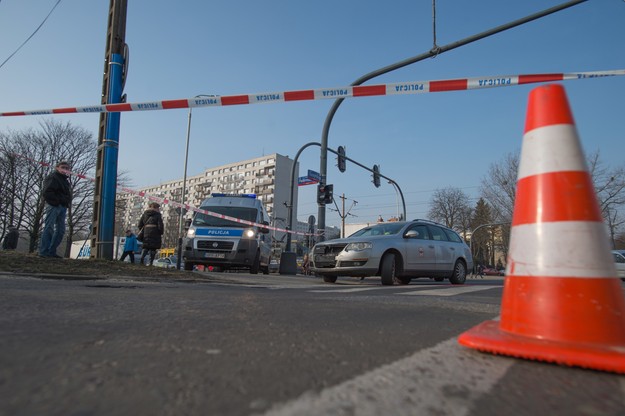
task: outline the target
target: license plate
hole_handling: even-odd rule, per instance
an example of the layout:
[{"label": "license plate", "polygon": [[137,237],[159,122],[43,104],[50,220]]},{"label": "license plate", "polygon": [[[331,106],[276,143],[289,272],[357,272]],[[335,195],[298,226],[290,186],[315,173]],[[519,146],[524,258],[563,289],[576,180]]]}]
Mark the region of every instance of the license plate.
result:
[{"label": "license plate", "polygon": [[205,257],[208,258],[225,258],[225,253],[212,253],[208,252],[210,253],[205,253]]}]

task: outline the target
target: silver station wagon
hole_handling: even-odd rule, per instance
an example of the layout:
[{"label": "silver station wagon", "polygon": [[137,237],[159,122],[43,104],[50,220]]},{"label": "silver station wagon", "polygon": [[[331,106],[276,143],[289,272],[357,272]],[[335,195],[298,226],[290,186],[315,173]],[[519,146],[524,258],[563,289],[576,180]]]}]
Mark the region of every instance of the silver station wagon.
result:
[{"label": "silver station wagon", "polygon": [[404,222],[389,222],[381,223],[361,229],[347,238],[330,240],[316,244],[313,249],[312,260],[312,272],[323,277],[325,282],[334,283],[339,276],[352,276],[357,277],[380,276],[383,285],[408,284],[412,278],[428,277],[440,282],[446,278],[453,284],[464,284],[468,270],[473,269],[473,259],[469,248],[457,233],[442,225],[426,220],[415,220]]}]

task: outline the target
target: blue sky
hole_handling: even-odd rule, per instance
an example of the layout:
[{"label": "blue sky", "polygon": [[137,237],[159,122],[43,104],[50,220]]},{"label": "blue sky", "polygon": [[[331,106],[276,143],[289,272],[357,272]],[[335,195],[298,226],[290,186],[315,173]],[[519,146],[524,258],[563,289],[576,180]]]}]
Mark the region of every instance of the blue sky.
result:
[{"label": "blue sky", "polygon": [[[131,58],[125,90],[129,102],[186,98],[201,94],[229,95],[346,86],[366,73],[432,49],[432,1],[319,0],[312,2],[280,0],[202,1],[129,0],[126,33]],[[520,148],[528,94],[536,85],[470,91],[349,99],[340,107],[330,128],[329,147],[346,146],[348,156],[368,166],[379,163],[382,173],[398,182],[406,198],[408,218],[425,218],[432,191],[451,186],[463,189],[472,199],[478,196],[478,188],[491,163]],[[625,2],[621,0],[591,0],[580,5],[374,79],[369,84],[500,75],[594,71],[625,68]],[[91,105],[100,103],[108,7],[109,1],[63,0],[37,34],[0,69],[0,112]],[[293,157],[303,144],[319,140],[332,100],[194,109],[188,171],[191,176],[211,167],[275,152]],[[130,113],[121,114],[119,168],[128,172],[136,188],[182,178],[187,117],[187,109]],[[624,165],[625,117],[625,76],[564,82],[585,151],[599,150],[606,165],[615,167]],[[437,0],[436,44],[445,45],[564,2],[558,1]],[[389,218],[397,213],[395,190],[385,182],[377,189],[371,183],[371,174],[350,163],[345,173],[338,172],[334,155],[328,155],[328,183],[334,183],[335,194],[359,201],[347,222],[374,221],[379,214]],[[0,5],[0,62],[7,58],[36,29],[58,0],[1,0]],[[299,220],[317,214],[314,186],[300,187]],[[37,127],[42,116],[0,118],[0,131]],[[87,114],[50,116],[87,128],[97,139],[98,115]],[[313,146],[300,157],[301,171],[319,170],[319,150]],[[340,225],[338,214],[328,211],[327,224]]]}]

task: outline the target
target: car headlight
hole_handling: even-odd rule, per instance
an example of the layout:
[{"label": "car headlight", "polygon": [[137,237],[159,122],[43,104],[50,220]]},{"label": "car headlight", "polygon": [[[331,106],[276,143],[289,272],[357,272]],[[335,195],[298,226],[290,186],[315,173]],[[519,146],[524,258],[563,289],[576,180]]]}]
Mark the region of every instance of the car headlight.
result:
[{"label": "car headlight", "polygon": [[195,229],[189,229],[187,233],[187,238],[193,238],[195,235]]},{"label": "car headlight", "polygon": [[244,232],[244,236],[251,239],[255,237],[256,233],[255,233],[254,229],[246,229]]},{"label": "car headlight", "polygon": [[344,249],[346,251],[360,251],[373,248],[372,247],[372,243],[368,242],[357,242],[353,243],[349,243]]}]

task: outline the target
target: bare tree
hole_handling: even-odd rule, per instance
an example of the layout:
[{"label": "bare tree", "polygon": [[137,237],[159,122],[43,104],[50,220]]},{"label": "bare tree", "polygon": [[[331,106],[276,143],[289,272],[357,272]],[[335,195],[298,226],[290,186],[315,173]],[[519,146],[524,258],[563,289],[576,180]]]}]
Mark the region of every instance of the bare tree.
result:
[{"label": "bare tree", "polygon": [[2,157],[6,162],[2,166],[5,185],[2,190],[4,207],[0,212],[0,216],[3,216],[2,223],[7,224],[11,222],[22,231],[26,232],[29,238],[29,251],[35,251],[38,240],[44,205],[40,199],[41,187],[47,168],[35,162],[45,155],[46,151],[41,145],[40,140],[32,129],[19,132],[10,132],[6,134],[0,134]]},{"label": "bare tree", "polygon": [[[616,236],[625,223],[625,216],[622,211],[625,206],[625,167],[607,168],[602,162],[598,151],[588,154],[586,159],[604,221],[609,228],[612,244],[615,245]],[[492,163],[488,172],[482,180],[480,191],[482,196],[493,208],[494,221],[511,221],[514,207],[517,175],[520,158],[520,152],[506,154],[504,161]]]},{"label": "bare tree", "polygon": [[592,177],[593,183],[601,211],[609,230],[612,247],[614,248],[616,244],[616,235],[625,222],[625,215],[623,215],[622,210],[625,205],[625,168],[622,166],[614,168],[607,168],[600,159],[599,150],[587,156],[588,168]]},{"label": "bare tree", "polygon": [[428,215],[429,219],[445,224],[448,227],[463,233],[467,232],[468,220],[471,209],[468,203],[469,198],[460,188],[448,187],[441,189],[435,191],[430,202],[430,209]]},{"label": "bare tree", "polygon": [[488,202],[492,209],[492,220],[502,222],[507,221],[511,221],[513,215],[516,187],[517,175],[519,164],[519,151],[512,153],[508,153],[501,162],[496,162],[491,165],[485,177],[483,178],[480,189],[481,196]]},{"label": "bare tree", "polygon": [[[19,228],[26,231],[29,236],[29,251],[33,253],[37,248],[43,221],[45,204],[41,194],[44,179],[51,171],[50,166],[63,159],[70,163],[74,172],[89,174],[95,168],[96,154],[96,144],[90,132],[80,127],[73,126],[69,123],[52,120],[45,120],[40,123],[41,131],[31,129],[17,132],[0,133],[0,148],[2,152],[0,160],[0,177],[9,186],[2,186],[0,190],[2,209],[0,213],[0,223],[5,224],[13,220]],[[73,176],[70,180],[73,194],[72,205],[68,211],[68,224],[67,241],[64,252],[64,256],[69,256],[72,237],[77,233],[85,230],[90,222],[93,196],[93,183]]]}]

